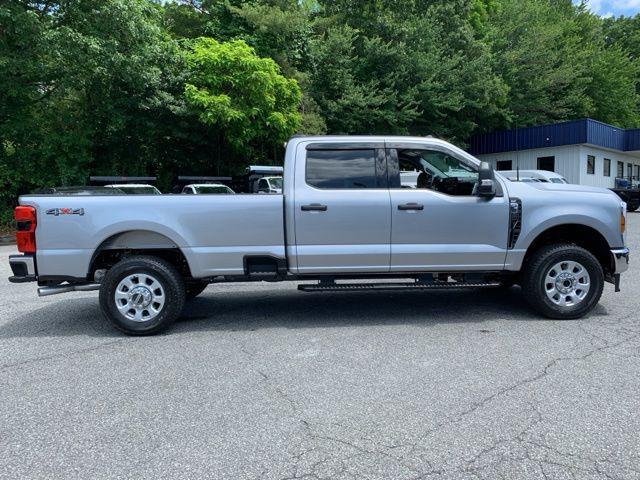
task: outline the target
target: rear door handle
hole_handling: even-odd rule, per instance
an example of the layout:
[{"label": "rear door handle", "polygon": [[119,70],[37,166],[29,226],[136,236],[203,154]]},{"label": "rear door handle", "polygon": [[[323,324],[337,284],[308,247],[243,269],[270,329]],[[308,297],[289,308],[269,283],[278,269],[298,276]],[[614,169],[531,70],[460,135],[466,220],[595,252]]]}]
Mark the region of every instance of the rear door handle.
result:
[{"label": "rear door handle", "polygon": [[420,211],[424,210],[424,205],[416,203],[407,203],[405,204],[399,204],[398,206],[398,210],[405,211]]},{"label": "rear door handle", "polygon": [[314,204],[304,205],[301,206],[301,210],[304,211],[327,211],[328,206],[324,205],[315,203]]}]

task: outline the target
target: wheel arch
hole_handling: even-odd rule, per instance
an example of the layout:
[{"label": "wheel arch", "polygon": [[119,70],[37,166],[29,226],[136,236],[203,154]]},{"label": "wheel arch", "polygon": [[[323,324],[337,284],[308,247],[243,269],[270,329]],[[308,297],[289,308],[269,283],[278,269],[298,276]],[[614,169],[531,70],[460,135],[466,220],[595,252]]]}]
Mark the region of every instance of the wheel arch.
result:
[{"label": "wheel arch", "polygon": [[97,270],[103,268],[109,268],[126,256],[135,255],[153,255],[167,260],[177,268],[184,277],[191,277],[192,270],[187,258],[178,244],[166,235],[153,230],[141,229],[131,229],[114,233],[103,240],[94,251],[91,259],[87,278],[92,278]]},{"label": "wheel arch", "polygon": [[595,228],[587,225],[576,223],[554,225],[539,233],[530,243],[524,256],[523,265],[527,262],[532,253],[545,246],[560,243],[569,243],[582,247],[594,255],[601,265],[605,273],[610,273],[612,269],[611,260],[611,248],[605,237]]}]

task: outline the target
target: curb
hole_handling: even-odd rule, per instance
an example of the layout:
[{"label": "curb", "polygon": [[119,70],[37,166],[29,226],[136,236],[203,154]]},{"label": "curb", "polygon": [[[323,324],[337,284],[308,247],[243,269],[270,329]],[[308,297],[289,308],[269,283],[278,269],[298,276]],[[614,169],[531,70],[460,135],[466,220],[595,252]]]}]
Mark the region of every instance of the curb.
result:
[{"label": "curb", "polygon": [[0,236],[0,245],[13,245],[16,243],[15,236],[11,235],[7,236]]}]

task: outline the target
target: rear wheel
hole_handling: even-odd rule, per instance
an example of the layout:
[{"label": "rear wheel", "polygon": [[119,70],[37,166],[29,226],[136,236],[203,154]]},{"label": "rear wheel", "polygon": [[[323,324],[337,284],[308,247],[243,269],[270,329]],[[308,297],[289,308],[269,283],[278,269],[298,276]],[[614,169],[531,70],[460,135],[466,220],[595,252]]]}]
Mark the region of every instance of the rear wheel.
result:
[{"label": "rear wheel", "polygon": [[583,316],[593,309],[598,302],[602,294],[604,282],[604,273],[602,267],[596,258],[588,251],[578,246],[567,244],[559,244],[544,247],[535,252],[527,259],[527,263],[524,267],[522,287],[523,294],[528,303],[536,310],[547,317],[557,319],[575,319]]},{"label": "rear wheel", "polygon": [[182,277],[173,265],[159,258],[150,256],[136,256],[122,260],[107,271],[100,288],[100,305],[103,313],[116,328],[130,335],[151,335],[167,329],[180,315],[185,301],[185,286]]}]

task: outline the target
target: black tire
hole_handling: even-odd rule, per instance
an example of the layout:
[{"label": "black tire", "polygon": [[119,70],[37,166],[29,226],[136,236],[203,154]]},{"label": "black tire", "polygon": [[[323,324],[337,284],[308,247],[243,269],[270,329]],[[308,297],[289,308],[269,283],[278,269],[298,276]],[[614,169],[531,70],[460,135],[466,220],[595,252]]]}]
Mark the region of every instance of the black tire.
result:
[{"label": "black tire", "polygon": [[635,202],[629,203],[627,203],[627,212],[633,212],[637,210],[640,206],[640,202],[636,201]]},{"label": "black tire", "polygon": [[195,298],[199,295],[208,287],[209,283],[202,281],[189,281],[185,283],[186,299],[189,300]]},{"label": "black tire", "polygon": [[[182,311],[186,296],[184,280],[175,267],[165,260],[151,256],[133,256],[122,260],[107,271],[100,288],[100,306],[105,317],[118,329],[129,335],[153,335],[165,330],[178,318]],[[141,275],[145,280],[152,279],[152,286],[160,285],[155,291],[163,303],[153,303],[149,306],[159,307],[155,310],[150,308],[146,310],[150,319],[145,320],[142,312],[140,320],[130,319],[126,315],[134,316],[137,308],[131,308],[128,312],[122,313],[116,303],[116,293],[120,283],[137,275]],[[119,292],[122,296],[126,285]],[[125,303],[120,308],[127,308]],[[141,288],[147,284],[140,283]],[[152,302],[156,297],[152,295]],[[138,295],[138,300],[143,303]],[[128,301],[121,298],[122,302]],[[138,310],[144,307],[138,306]]]},{"label": "black tire", "polygon": [[[526,300],[536,311],[549,318],[556,319],[574,319],[581,318],[593,309],[600,299],[604,284],[604,275],[602,267],[593,254],[582,248],[572,244],[557,244],[543,247],[533,253],[527,260],[523,268],[522,283],[522,291]],[[561,306],[554,303],[547,295],[545,285],[546,276],[553,266],[563,261],[572,262],[577,262],[582,265],[589,275],[590,283],[589,290],[581,301],[573,305]]]}]

